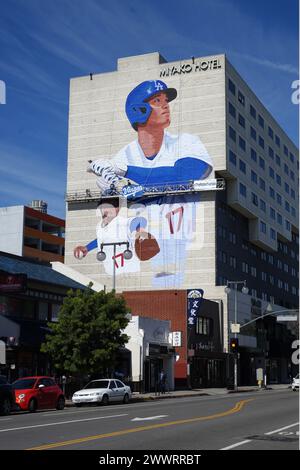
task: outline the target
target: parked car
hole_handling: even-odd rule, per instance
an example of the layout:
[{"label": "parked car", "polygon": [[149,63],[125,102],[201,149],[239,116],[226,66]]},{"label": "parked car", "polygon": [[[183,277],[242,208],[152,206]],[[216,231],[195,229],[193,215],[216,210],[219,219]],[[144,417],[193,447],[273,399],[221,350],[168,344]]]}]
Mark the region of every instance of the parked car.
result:
[{"label": "parked car", "polygon": [[58,410],[64,409],[65,403],[65,397],[60,387],[58,386],[53,378],[44,376],[36,376],[32,377],[27,377],[21,378],[12,383],[12,387],[14,391],[16,404],[19,409],[34,412],[38,409],[44,409],[55,408]]},{"label": "parked car", "polygon": [[298,390],[299,392],[299,374],[298,374],[293,378],[292,385],[292,389],[293,391],[297,391]]},{"label": "parked car", "polygon": [[128,403],[132,395],[130,387],[126,385],[119,380],[109,379],[100,379],[98,380],[94,380],[88,383],[83,389],[78,391],[74,393],[72,397],[72,401],[76,406],[80,406],[85,403],[94,403],[106,405],[111,402],[119,402]]},{"label": "parked car", "polygon": [[14,393],[12,387],[12,385],[8,383],[6,377],[2,375],[0,375],[0,415],[8,415],[15,405],[15,398]]}]

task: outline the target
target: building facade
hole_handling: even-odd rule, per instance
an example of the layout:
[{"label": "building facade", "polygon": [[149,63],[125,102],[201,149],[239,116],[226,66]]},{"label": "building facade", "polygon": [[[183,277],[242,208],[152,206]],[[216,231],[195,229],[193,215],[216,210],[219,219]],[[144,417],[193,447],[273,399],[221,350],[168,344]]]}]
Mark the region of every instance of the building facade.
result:
[{"label": "building facade", "polygon": [[[298,308],[298,226],[298,149],[224,55],[195,58],[169,63],[157,53],[119,59],[116,71],[71,79],[70,89],[66,239],[65,264],[111,288],[114,273],[118,292],[139,291],[144,292],[200,288],[204,290],[205,298],[222,304],[223,326],[222,338],[224,351],[228,351],[229,327],[237,314],[239,322],[244,323],[259,316],[252,305],[258,304],[262,314],[269,302],[275,305],[275,309]],[[86,171],[88,161],[97,161],[100,176],[106,171],[105,162],[112,162],[114,171],[132,180],[144,190],[146,196],[123,206],[124,196],[118,208],[120,220],[143,218],[144,230],[158,238],[158,248],[155,255],[139,257],[135,242],[128,241],[134,253],[133,259],[128,265],[120,251],[117,255],[119,262],[108,249],[105,263],[97,262],[96,253],[102,249],[102,241],[127,241],[121,229],[119,236],[103,234],[104,212],[99,206],[103,184],[93,173]],[[147,105],[130,101],[145,81],[150,87],[156,85],[158,94],[165,87],[169,99],[170,121],[164,130],[164,141],[158,153],[140,156],[147,171],[143,172],[134,159],[141,155],[139,127],[131,120],[135,112],[148,116]],[[233,295],[225,293],[224,288],[229,281],[245,281],[249,289],[249,295],[237,294],[237,313]],[[161,186],[160,182],[170,182],[162,173],[156,178],[158,157],[162,158],[159,165],[175,177],[180,169],[184,185],[178,178],[170,181],[178,185]],[[257,348],[257,332],[245,335],[241,330],[240,339],[246,349]],[[207,171],[199,174],[198,157]],[[148,194],[158,189],[159,200]],[[123,172],[124,154],[128,161]],[[218,187],[219,178],[225,183]],[[196,173],[191,177],[191,168]]]},{"label": "building facade", "polygon": [[[0,207],[0,250],[9,253],[41,261],[64,261],[64,243],[65,221],[52,215],[47,214],[47,209],[44,201],[33,201],[32,206],[36,208],[22,206]],[[39,206],[34,202],[42,202]]]}]

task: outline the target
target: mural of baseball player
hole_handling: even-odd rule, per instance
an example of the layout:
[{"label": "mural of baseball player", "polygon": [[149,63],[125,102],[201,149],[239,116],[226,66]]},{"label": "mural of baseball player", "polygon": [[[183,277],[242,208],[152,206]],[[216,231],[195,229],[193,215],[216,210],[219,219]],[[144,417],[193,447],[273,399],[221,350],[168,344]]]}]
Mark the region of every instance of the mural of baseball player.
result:
[{"label": "mural of baseball player", "polygon": [[105,246],[106,257],[103,263],[105,272],[109,275],[113,274],[113,261],[116,269],[115,271],[116,275],[138,272],[140,271],[140,261],[145,261],[150,259],[158,253],[160,249],[158,244],[154,236],[146,231],[147,221],[144,217],[138,216],[132,217],[124,216],[120,210],[119,201],[115,199],[107,203],[102,203],[98,206],[97,211],[101,219],[96,228],[97,238],[89,243],[85,246],[80,245],[75,248],[73,253],[76,258],[81,259],[86,256],[88,252],[97,248],[100,252],[102,243],[128,242],[128,248],[132,251],[133,255],[131,259],[125,259],[124,254],[124,248],[118,246],[115,257],[112,246]]},{"label": "mural of baseball player", "polygon": [[[185,183],[208,178],[211,174],[213,169],[213,163],[205,147],[198,136],[186,133],[176,135],[170,134],[166,129],[170,126],[171,118],[169,103],[177,98],[177,90],[169,87],[160,80],[150,80],[141,83],[132,90],[127,97],[125,111],[130,124],[137,133],[137,139],[125,146],[110,160],[95,160],[90,163],[87,171],[94,173],[97,177],[96,184],[103,193],[124,179],[143,186],[152,185]],[[153,271],[153,279],[152,286],[157,287],[180,287],[183,281],[186,256],[186,250],[190,242],[190,233],[195,230],[195,223],[196,203],[186,196],[175,197],[165,196],[155,201],[142,201],[147,206],[151,206],[151,221],[159,222],[151,226],[151,233],[158,242],[159,250],[151,259]],[[96,240],[83,247],[76,247],[73,254],[78,257],[79,250],[85,255],[89,251],[97,246]],[[149,213],[145,215],[147,222]]]}]

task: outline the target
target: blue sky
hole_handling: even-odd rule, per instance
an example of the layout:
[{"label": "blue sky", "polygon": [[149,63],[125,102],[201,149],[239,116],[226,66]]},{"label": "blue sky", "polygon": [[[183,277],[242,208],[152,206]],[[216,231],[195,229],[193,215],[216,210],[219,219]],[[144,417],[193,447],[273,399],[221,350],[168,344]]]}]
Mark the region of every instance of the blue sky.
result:
[{"label": "blue sky", "polygon": [[0,19],[0,79],[6,83],[7,103],[0,106],[0,206],[26,204],[33,199],[42,199],[48,201],[50,213],[61,217],[65,216],[64,196],[66,183],[68,104],[69,82],[71,77],[116,70],[117,58],[158,51],[169,61],[225,52],[231,62],[292,139],[298,143],[298,109],[291,101],[291,83],[298,78],[298,0],[251,0],[138,0],[1,0]]}]

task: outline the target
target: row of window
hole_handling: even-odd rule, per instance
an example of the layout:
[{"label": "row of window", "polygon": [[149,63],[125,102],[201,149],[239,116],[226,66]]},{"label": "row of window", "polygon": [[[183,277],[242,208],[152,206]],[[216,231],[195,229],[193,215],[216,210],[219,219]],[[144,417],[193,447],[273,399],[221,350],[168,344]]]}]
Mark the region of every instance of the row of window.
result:
[{"label": "row of window", "polygon": [[[251,203],[257,207],[259,207],[266,214],[266,206],[265,202],[261,198],[260,201],[255,193],[251,192]],[[275,217],[275,210],[270,206],[270,215],[272,219],[277,221],[279,225],[283,226],[283,219],[282,215],[278,212],[276,214],[276,220]],[[243,183],[239,183],[239,192],[242,197],[247,198],[247,188]],[[266,224],[261,221],[260,224],[260,231],[266,234],[267,232]],[[286,218],[284,227],[287,231],[291,231],[291,226],[290,222]],[[271,227],[270,232],[271,238],[275,240],[276,236],[275,232]],[[296,213],[293,212],[295,217]]]},{"label": "row of window", "polygon": [[[271,264],[273,265],[274,261],[274,259],[276,264],[276,260],[273,255],[269,254],[268,255],[266,251],[261,251],[260,253],[260,257],[262,261],[267,261]],[[287,255],[289,254],[288,246],[280,241],[278,241],[278,251],[280,251]],[[290,257],[299,261],[299,255],[292,248],[290,251]],[[247,251],[249,250],[249,246],[248,242],[244,241],[242,243],[242,248]],[[250,251],[253,256],[257,256],[257,251],[253,248],[251,246]],[[279,260],[278,259],[278,264],[281,270],[280,263],[282,262]]]},{"label": "row of window", "polygon": [[[283,187],[285,191],[292,199],[296,200],[296,194],[294,189],[290,187],[287,181],[282,181],[282,177],[274,171],[273,167],[269,166],[269,174],[270,178],[274,180],[279,185],[277,186]],[[258,164],[261,169],[265,171],[266,167],[265,160],[261,156],[257,156],[257,152],[251,147],[250,152],[251,160]],[[237,155],[229,148],[229,161],[232,165],[237,166]],[[246,175],[247,173],[247,164],[239,157],[239,170]],[[292,181],[296,182],[295,181],[295,174],[291,171],[289,177]],[[256,174],[254,170],[252,170],[253,174]]]},{"label": "row of window", "polygon": [[[292,277],[299,278],[299,274],[294,267],[291,267],[287,264],[278,259],[274,261],[273,255],[269,255],[272,256],[272,265],[276,267],[280,270],[288,274],[291,274]],[[230,268],[236,269],[237,265],[237,259],[234,255],[229,255],[225,251],[219,250],[218,253],[218,261],[219,261],[225,264],[229,264]],[[257,277],[257,269],[253,266],[249,266],[247,262],[242,262],[242,272],[246,273],[250,273],[253,277]],[[263,272],[261,275],[264,282],[266,279],[267,273]]]},{"label": "row of window", "polygon": [[[258,124],[262,130],[266,130],[265,119],[260,115],[252,104],[249,104],[249,112],[252,119],[256,122],[258,122]],[[236,86],[230,78],[228,81],[228,89],[235,98],[237,96],[238,100],[241,105],[245,106],[246,102],[245,97],[240,90],[236,91]],[[270,125],[268,125],[268,137],[273,141],[274,141],[276,146],[280,149],[281,147],[281,140],[279,136],[274,132]],[[295,156],[288,148],[284,143],[283,146],[283,152],[285,156],[289,158],[292,163],[295,163]],[[230,102],[229,107],[229,112],[235,119],[236,115],[236,111],[233,105]],[[241,122],[244,123],[244,119],[240,114],[241,118]],[[239,118],[239,124],[240,122],[240,116]],[[246,126],[240,124],[244,127]]]},{"label": "row of window", "polygon": [[[271,296],[264,292],[261,292],[261,296],[260,298],[265,301],[271,302],[273,304],[275,303],[275,299],[274,296]],[[280,280],[278,280],[277,285],[280,289],[284,289],[285,292],[289,292],[289,287],[287,283],[284,283]],[[218,280],[218,285],[227,285],[228,280],[224,277],[219,275]],[[299,289],[295,286],[291,286],[291,294],[298,297],[299,295]],[[249,294],[254,298],[258,298],[258,295],[257,290],[253,288],[249,290]],[[274,285],[275,287],[275,282]]]}]

